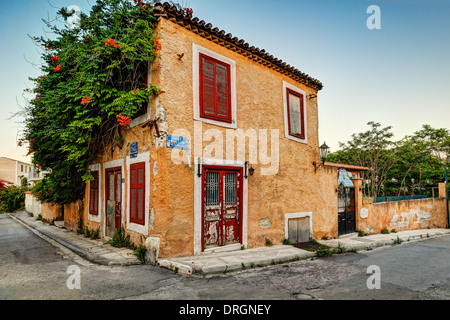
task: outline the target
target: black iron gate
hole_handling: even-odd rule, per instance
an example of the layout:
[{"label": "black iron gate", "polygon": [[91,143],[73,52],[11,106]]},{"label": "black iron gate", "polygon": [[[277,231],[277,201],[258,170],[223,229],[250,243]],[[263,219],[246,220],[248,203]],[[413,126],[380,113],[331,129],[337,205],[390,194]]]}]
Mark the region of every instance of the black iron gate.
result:
[{"label": "black iron gate", "polygon": [[348,233],[355,232],[356,227],[355,226],[355,189],[348,187],[340,186],[338,196],[338,231],[339,235]]}]

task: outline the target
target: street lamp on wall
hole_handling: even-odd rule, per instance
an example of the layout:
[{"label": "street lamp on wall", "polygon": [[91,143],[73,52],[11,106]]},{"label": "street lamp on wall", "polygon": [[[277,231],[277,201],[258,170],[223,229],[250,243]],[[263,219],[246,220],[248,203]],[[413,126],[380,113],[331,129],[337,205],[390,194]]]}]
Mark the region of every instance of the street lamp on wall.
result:
[{"label": "street lamp on wall", "polygon": [[313,163],[315,170],[315,174],[319,168],[324,164],[328,156],[329,151],[329,147],[327,146],[325,142],[324,143],[320,148],[319,147],[320,151],[321,163],[317,164],[315,160]]},{"label": "street lamp on wall", "polygon": [[249,169],[248,167],[248,163],[249,164],[247,160],[245,163],[244,178],[246,179],[248,178],[248,174],[250,174],[250,176],[253,176],[255,170],[252,166],[251,164]]}]

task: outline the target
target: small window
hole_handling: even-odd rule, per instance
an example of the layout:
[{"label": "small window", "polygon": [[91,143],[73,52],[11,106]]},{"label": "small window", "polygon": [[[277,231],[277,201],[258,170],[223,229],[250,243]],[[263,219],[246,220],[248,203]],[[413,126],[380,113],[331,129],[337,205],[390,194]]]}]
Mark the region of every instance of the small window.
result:
[{"label": "small window", "polygon": [[131,222],[143,225],[145,224],[145,162],[133,164],[130,165],[130,222]]},{"label": "small window", "polygon": [[21,166],[21,172],[25,171],[24,170],[24,168],[22,164]]},{"label": "small window", "polygon": [[286,92],[288,121],[289,131],[289,135],[301,139],[305,139],[305,130],[304,107],[304,97],[303,95],[288,88]]},{"label": "small window", "polygon": [[99,175],[98,171],[95,171],[91,172],[94,178],[94,180],[90,181],[89,196],[89,213],[94,215],[98,215],[99,193]]},{"label": "small window", "polygon": [[231,86],[230,65],[201,53],[199,58],[200,62],[200,87],[199,91],[200,95],[200,117],[204,118],[228,123],[232,123],[231,100]]}]

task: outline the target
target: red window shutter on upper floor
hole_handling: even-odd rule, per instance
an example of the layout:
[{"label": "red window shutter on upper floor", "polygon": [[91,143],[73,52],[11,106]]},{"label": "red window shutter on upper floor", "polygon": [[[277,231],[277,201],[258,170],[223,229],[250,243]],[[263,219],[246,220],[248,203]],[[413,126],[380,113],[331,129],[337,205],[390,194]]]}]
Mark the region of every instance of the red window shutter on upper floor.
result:
[{"label": "red window shutter on upper floor", "polygon": [[230,123],[232,122],[231,109],[231,100],[230,96],[231,91],[230,66],[227,64],[200,53],[200,117],[215,120]]},{"label": "red window shutter on upper floor", "polygon": [[92,174],[94,178],[94,180],[90,181],[89,203],[89,213],[91,214],[98,215],[98,203],[99,197],[98,199],[99,182],[99,178],[98,171],[93,171]]},{"label": "red window shutter on upper floor", "polygon": [[143,225],[145,224],[145,164],[143,161],[142,163],[132,164],[130,167],[130,220],[131,222]]}]

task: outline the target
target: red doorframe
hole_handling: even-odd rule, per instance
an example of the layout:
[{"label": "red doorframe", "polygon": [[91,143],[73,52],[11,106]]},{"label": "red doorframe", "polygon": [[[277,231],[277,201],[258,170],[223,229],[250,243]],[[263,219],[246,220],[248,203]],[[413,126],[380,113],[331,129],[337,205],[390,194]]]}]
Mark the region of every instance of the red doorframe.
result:
[{"label": "red doorframe", "polygon": [[[201,193],[202,209],[201,240],[202,251],[206,250],[205,249],[205,234],[204,230],[205,222],[205,204],[206,198],[205,189],[205,185],[207,170],[211,170],[216,172],[220,171],[227,172],[225,171],[238,172],[239,174],[239,210],[238,216],[239,222],[239,240],[241,244],[243,240],[243,227],[242,229],[243,219],[243,168],[241,167],[228,166],[206,165],[202,165],[202,176]],[[224,198],[222,195],[222,200]]]},{"label": "red doorframe", "polygon": [[[123,177],[122,172],[122,168],[120,167],[111,168],[105,169],[105,212],[107,212],[107,204],[109,199],[110,191],[110,181],[109,174],[114,172],[114,192],[116,203],[117,203],[115,217],[115,229],[121,229],[121,218],[122,200],[123,202],[122,195],[122,181]],[[117,187],[118,183],[120,186],[120,201],[117,201],[118,197],[117,191]],[[118,181],[118,173],[120,173],[120,181]]]}]

